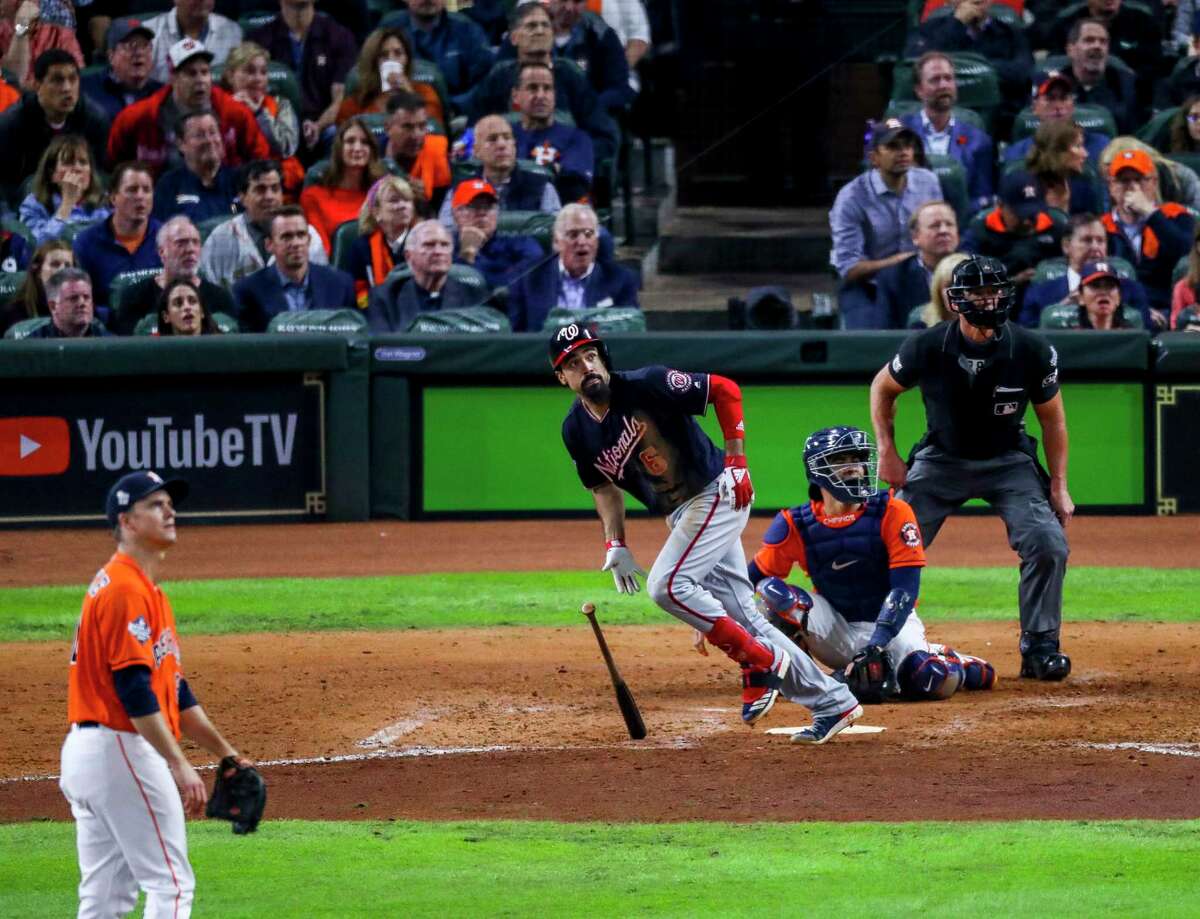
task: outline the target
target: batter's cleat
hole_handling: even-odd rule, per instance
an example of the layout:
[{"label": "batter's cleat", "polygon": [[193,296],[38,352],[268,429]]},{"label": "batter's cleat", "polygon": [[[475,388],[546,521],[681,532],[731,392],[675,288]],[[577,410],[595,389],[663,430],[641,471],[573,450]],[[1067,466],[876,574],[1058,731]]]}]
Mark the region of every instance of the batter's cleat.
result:
[{"label": "batter's cleat", "polygon": [[1040,651],[1036,649],[1022,655],[1022,664],[1019,677],[1036,679],[1046,681],[1060,681],[1066,678],[1071,672],[1071,662],[1069,657],[1059,650],[1048,650]]},{"label": "batter's cleat", "polygon": [[814,723],[791,736],[791,743],[798,744],[818,745],[826,743],[862,716],[864,712],[862,705],[857,705],[842,713],[814,718]]},{"label": "batter's cleat", "polygon": [[781,650],[775,650],[775,660],[770,667],[756,667],[743,664],[743,697],[742,719],[748,725],[753,725],[769,712],[778,698],[783,681],[790,665],[790,658]]}]

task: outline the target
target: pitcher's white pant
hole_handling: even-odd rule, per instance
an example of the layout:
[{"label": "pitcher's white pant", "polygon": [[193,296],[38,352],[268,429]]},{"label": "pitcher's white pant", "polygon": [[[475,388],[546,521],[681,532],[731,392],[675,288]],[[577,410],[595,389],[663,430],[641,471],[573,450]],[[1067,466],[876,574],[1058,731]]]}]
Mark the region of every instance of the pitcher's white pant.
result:
[{"label": "pitcher's white pant", "polygon": [[114,731],[106,727],[81,728],[73,726],[62,746],[60,787],[70,804],[77,828],[77,849],[81,874],[78,917],[121,917],[135,908],[139,888],[146,893],[145,919],[186,919],[190,916],[195,878],[187,854],[185,817],[179,793],[164,758],[138,734]]},{"label": "pitcher's white pant", "polygon": [[[875,622],[848,622],[822,595],[812,593],[813,606],[808,615],[805,642],[813,656],[829,667],[840,670],[848,666],[856,653],[866,647],[875,629]],[[917,650],[941,654],[942,645],[932,645],[927,641],[923,623],[915,611],[910,614],[901,630],[885,648],[895,668],[911,653]]]},{"label": "pitcher's white pant", "polygon": [[737,512],[719,497],[717,479],[666,518],[671,532],[647,576],[647,590],[659,607],[706,634],[717,619],[728,615],[761,640],[788,654],[792,661],[781,691],[787,698],[812,710],[817,716],[846,711],[858,703],[847,687],[826,675],[813,661],[760,613],[755,603],[740,537],[749,518],[750,507]]}]

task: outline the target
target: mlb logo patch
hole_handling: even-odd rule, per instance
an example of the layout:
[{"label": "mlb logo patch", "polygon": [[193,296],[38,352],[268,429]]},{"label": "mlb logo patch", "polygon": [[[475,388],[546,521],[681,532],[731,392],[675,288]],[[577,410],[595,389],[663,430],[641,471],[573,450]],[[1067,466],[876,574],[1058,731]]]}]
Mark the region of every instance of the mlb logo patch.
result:
[{"label": "mlb logo patch", "polygon": [[994,414],[998,416],[1003,416],[1016,414],[1019,406],[1017,402],[997,403],[994,408]]}]

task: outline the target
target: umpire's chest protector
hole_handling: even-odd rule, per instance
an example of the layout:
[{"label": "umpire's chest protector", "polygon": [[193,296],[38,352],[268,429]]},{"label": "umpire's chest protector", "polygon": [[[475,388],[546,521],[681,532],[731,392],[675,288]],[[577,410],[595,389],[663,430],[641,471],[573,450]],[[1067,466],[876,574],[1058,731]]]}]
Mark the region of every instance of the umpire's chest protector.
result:
[{"label": "umpire's chest protector", "polygon": [[815,587],[847,621],[874,621],[890,588],[889,573],[889,554],[881,533],[882,520],[890,500],[890,492],[882,492],[867,500],[863,514],[853,523],[844,527],[830,527],[819,522],[813,513],[811,502],[791,514],[804,543],[809,575]]}]

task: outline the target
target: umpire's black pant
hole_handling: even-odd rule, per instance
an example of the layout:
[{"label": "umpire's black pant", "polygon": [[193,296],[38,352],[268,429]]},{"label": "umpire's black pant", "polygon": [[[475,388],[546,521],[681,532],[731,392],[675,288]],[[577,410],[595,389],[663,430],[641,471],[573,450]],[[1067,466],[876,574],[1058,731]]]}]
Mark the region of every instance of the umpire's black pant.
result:
[{"label": "umpire's black pant", "polygon": [[913,507],[927,547],[933,543],[946,517],[969,499],[980,498],[988,502],[1004,520],[1010,545],[1020,556],[1019,612],[1022,631],[1040,633],[1057,640],[1061,626],[1063,581],[1069,552],[1065,532],[1050,505],[1042,479],[1032,457],[1019,451],[1010,451],[992,459],[976,460],[952,456],[931,445],[917,452],[905,485],[898,495]]}]

